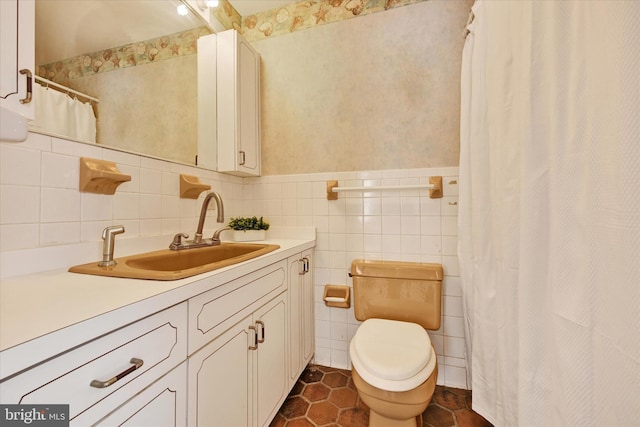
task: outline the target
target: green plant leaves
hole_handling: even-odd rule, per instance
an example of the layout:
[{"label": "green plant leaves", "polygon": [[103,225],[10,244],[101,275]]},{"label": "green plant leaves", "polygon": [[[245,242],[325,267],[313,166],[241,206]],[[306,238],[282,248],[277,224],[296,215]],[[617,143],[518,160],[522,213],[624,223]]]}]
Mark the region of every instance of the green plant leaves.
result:
[{"label": "green plant leaves", "polygon": [[254,216],[255,217],[249,218],[242,217],[234,218],[230,218],[228,225],[231,229],[236,230],[269,230],[269,223],[263,220],[263,217],[258,218]]}]

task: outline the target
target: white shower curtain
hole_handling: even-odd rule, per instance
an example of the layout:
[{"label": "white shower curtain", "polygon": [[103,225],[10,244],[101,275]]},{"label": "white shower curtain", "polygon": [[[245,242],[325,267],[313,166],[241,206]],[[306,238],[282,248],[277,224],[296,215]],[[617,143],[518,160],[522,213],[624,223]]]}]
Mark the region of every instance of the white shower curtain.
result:
[{"label": "white shower curtain", "polygon": [[33,101],[35,105],[35,120],[29,124],[30,130],[86,142],[96,142],[96,118],[91,104],[82,102],[75,97],[71,97],[67,94],[38,84],[33,84]]},{"label": "white shower curtain", "polygon": [[490,1],[476,0],[463,56],[460,173],[459,248],[465,316],[467,356],[474,409],[498,426],[640,426],[640,1]]}]

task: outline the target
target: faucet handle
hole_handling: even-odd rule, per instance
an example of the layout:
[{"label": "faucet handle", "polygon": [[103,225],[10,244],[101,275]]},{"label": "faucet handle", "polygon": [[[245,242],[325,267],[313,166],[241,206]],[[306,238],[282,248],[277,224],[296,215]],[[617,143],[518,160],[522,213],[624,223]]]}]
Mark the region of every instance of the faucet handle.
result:
[{"label": "faucet handle", "polygon": [[189,238],[189,235],[184,233],[177,233],[174,237],[172,242],[169,247],[169,249],[173,250],[177,250],[183,247],[182,240],[182,238],[186,238],[185,239]]},{"label": "faucet handle", "polygon": [[223,227],[218,229],[213,233],[212,240],[216,245],[216,241],[218,245],[220,242],[220,234],[224,231],[232,229],[229,227]]}]

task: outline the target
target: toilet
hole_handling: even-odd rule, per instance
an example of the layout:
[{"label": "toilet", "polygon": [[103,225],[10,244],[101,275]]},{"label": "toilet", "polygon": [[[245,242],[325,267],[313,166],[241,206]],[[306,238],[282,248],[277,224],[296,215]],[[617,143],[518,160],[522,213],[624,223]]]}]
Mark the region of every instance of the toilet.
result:
[{"label": "toilet", "polygon": [[364,260],[353,260],[350,273],[353,279],[353,295],[355,318],[363,322],[350,342],[349,354],[351,359],[353,380],[361,400],[370,408],[369,427],[416,426],[420,416],[429,404],[435,390],[438,368],[435,351],[425,330],[437,330],[440,326],[443,270],[441,264]]}]

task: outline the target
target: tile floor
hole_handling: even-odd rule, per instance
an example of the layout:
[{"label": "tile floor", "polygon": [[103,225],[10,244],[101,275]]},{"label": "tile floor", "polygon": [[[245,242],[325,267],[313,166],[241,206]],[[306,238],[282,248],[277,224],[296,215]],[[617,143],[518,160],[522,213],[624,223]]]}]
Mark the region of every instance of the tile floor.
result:
[{"label": "tile floor", "polygon": [[[368,426],[369,409],[360,400],[351,378],[351,371],[314,365],[310,365],[306,368],[273,421],[270,427],[313,427],[317,426],[364,427]],[[471,410],[471,391],[438,386],[430,404],[422,416],[423,427],[491,427],[492,425],[479,415]]]}]

